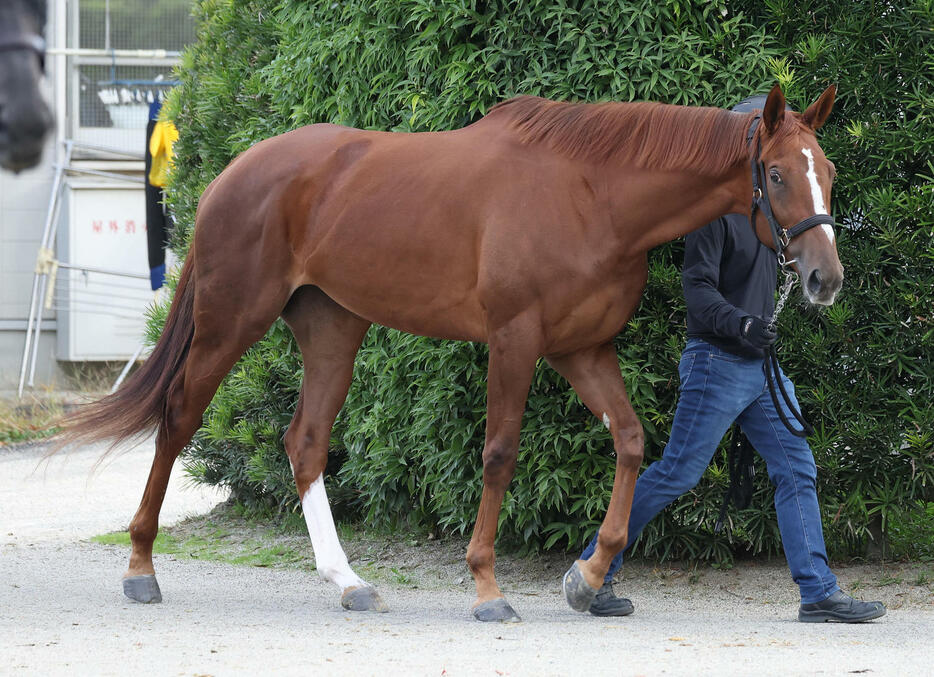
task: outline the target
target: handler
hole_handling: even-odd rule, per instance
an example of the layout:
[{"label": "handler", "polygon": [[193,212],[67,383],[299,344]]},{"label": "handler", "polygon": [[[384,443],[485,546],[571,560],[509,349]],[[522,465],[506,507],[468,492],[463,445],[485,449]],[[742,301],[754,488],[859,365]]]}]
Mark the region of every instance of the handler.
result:
[{"label": "handler", "polygon": [[[687,236],[682,280],[687,308],[688,342],[679,362],[680,393],[670,437],[662,458],[649,466],[637,480],[628,529],[628,544],[632,544],[652,517],[698,483],[726,431],[735,420],[764,460],[775,489],[775,504],[784,552],[801,596],[799,622],[863,622],[883,616],[887,610],[881,602],[860,602],[842,592],[828,565],[816,491],[816,465],[807,441],[790,433],[780,419],[768,391],[763,369],[764,355],[777,336],[764,319],[773,316],[777,266],[776,253],[760,243],[746,216],[732,213]],[[589,612],[598,616],[623,616],[634,612],[631,601],[615,596],[611,582],[623,559],[622,551],[615,557]],[[743,113],[763,108],[766,96],[753,96],[732,108]],[[791,382],[779,371],[794,406],[798,407]],[[596,535],[580,557],[588,560],[598,543]]]}]

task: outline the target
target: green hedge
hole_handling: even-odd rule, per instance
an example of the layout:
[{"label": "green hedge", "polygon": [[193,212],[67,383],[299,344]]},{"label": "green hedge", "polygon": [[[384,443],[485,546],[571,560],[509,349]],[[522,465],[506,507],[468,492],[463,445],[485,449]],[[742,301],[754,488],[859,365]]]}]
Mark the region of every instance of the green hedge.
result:
[{"label": "green hedge", "polygon": [[[799,111],[833,81],[839,84],[838,104],[820,142],[839,170],[833,206],[840,222],[838,249],[847,271],[844,291],[836,305],[822,312],[795,302],[781,320],[783,363],[817,432],[813,438],[827,538],[834,554],[859,552],[874,520],[885,529],[921,527],[934,473],[931,430],[934,423],[934,251],[932,183],[931,64],[922,36],[931,34],[932,2],[919,0],[910,8],[867,2],[796,3],[792,2],[487,2],[418,0],[322,3],[293,0],[203,1],[198,5],[198,42],[186,51],[169,109],[182,130],[170,199],[179,221],[176,249],[186,249],[199,194],[235,154],[261,139],[301,125],[326,121],[368,128],[407,131],[451,129],[475,120],[497,101],[522,92],[567,100],[650,100],[724,107],[779,80]],[[328,486],[338,506],[373,523],[410,522],[462,533],[471,529],[479,499],[485,399],[486,346],[418,338],[374,326],[357,358],[354,385],[335,426]],[[559,376],[543,364],[536,373],[524,422],[517,474],[504,503],[500,537],[524,547],[579,547],[598,525],[608,502],[614,467],[610,438]],[[230,486],[245,504],[293,511],[298,506],[282,441],[301,383],[301,359],[287,329],[280,322],[241,361],[221,388],[184,460],[197,479]],[[678,356],[683,343],[684,310],[679,275],[683,246],[674,242],[651,253],[648,290],[635,318],[617,340],[621,368],[646,430],[646,461],[658,459],[666,442],[676,397]],[[780,552],[769,483],[760,471],[753,507],[733,515],[732,527],[717,536],[711,531],[727,477],[719,459],[697,487],[647,527],[638,547],[648,556],[728,560],[739,551]],[[163,310],[150,323],[157,336]]]}]

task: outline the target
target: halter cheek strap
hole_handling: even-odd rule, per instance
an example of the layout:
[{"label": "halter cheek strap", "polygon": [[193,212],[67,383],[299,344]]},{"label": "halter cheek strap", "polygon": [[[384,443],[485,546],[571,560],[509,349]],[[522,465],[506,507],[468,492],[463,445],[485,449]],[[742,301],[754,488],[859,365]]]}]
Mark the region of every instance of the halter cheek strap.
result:
[{"label": "halter cheek strap", "polygon": [[[793,238],[810,229],[820,224],[835,225],[835,220],[828,214],[815,214],[800,221],[793,226],[787,229],[782,228],[775,218],[772,210],[767,188],[765,167],[760,158],[761,145],[757,138],[755,150],[750,156],[753,191],[750,218],[753,230],[755,230],[755,218],[757,210],[761,210],[769,225],[779,262],[784,270],[788,265],[784,256],[784,250]],[[761,118],[757,113],[747,133],[747,146],[751,143]]]}]

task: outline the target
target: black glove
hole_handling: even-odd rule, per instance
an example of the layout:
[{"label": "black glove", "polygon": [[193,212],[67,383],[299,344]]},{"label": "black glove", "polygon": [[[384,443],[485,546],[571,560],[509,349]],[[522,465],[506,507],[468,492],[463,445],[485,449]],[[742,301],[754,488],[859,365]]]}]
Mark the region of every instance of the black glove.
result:
[{"label": "black glove", "polygon": [[777,337],[777,331],[769,326],[766,322],[755,316],[745,316],[741,322],[741,337],[757,348],[766,349],[776,341]]}]

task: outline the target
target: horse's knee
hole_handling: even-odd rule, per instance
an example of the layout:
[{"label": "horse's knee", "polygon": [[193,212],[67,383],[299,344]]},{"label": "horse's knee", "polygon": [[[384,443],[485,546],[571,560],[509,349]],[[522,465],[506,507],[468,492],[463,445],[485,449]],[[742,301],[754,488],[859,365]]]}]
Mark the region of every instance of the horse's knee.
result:
[{"label": "horse's knee", "polygon": [[627,470],[638,471],[642,463],[644,456],[643,448],[641,446],[637,447],[627,447],[617,452],[617,463],[620,468]]},{"label": "horse's knee", "polygon": [[296,485],[300,495],[324,472],[327,461],[327,449],[326,444],[323,451],[319,449],[318,436],[312,431],[304,427],[291,426],[287,432],[284,439],[287,456],[288,455]]},{"label": "horse's knee", "polygon": [[627,423],[625,427],[620,429],[614,441],[617,455],[617,464],[621,469],[638,471],[644,457],[644,432],[640,422],[636,420]]},{"label": "horse's knee", "polygon": [[482,453],[483,469],[483,477],[485,482],[509,481],[514,473],[518,449],[518,443],[505,439],[494,439],[487,443]]}]

